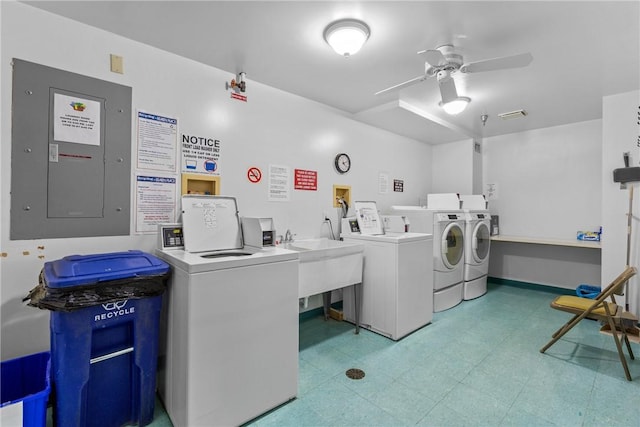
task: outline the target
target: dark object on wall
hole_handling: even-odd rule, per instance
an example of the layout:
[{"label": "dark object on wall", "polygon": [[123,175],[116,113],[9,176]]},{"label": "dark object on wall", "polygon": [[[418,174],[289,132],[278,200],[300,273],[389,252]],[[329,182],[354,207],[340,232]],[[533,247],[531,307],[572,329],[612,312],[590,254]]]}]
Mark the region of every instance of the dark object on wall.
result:
[{"label": "dark object on wall", "polygon": [[493,215],[492,213],[490,221],[491,226],[490,235],[499,235],[499,216],[497,215]]},{"label": "dark object on wall", "polygon": [[640,182],[640,167],[626,167],[622,168],[614,169],[613,174],[613,178],[614,182],[624,183],[633,182]]},{"label": "dark object on wall", "polygon": [[130,206],[132,91],[129,87],[13,58],[13,67],[10,238],[14,240],[30,239],[129,235]]}]

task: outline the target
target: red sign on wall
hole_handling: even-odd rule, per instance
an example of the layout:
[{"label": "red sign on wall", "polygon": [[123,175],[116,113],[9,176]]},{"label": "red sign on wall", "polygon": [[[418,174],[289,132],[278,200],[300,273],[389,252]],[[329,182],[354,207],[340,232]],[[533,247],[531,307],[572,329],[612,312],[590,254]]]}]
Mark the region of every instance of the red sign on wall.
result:
[{"label": "red sign on wall", "polygon": [[234,92],[231,93],[231,98],[234,99],[241,100],[239,101],[247,102],[247,97],[246,95],[242,95]]},{"label": "red sign on wall", "polygon": [[317,191],[317,171],[294,169],[294,189],[299,190],[306,190]]},{"label": "red sign on wall", "polygon": [[261,181],[262,173],[260,169],[256,167],[252,167],[248,169],[247,173],[247,177],[249,181],[253,183],[257,183]]}]

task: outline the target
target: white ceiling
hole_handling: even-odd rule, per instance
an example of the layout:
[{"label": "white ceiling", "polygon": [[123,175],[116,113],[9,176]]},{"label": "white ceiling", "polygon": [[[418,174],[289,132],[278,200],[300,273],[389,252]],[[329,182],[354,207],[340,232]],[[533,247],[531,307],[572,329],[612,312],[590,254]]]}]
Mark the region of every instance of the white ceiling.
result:
[{"label": "white ceiling", "polygon": [[[471,137],[478,138],[601,118],[602,96],[640,89],[640,1],[625,1],[321,1],[30,1],[26,3],[230,72],[230,77],[241,71],[246,73],[248,96],[253,80],[342,110],[357,119],[430,144],[449,142]],[[466,111],[457,116],[448,116],[437,104],[440,98],[436,79],[432,78],[401,91],[377,96],[375,92],[423,74],[424,61],[417,51],[435,48],[443,44],[452,44],[460,49],[466,62],[530,52],[534,59],[529,67],[481,73],[454,75],[459,94],[473,99]],[[371,36],[361,51],[347,60],[335,54],[322,38],[323,31],[330,22],[343,18],[355,18],[365,21],[371,29]],[[496,114],[523,108],[528,114],[525,118],[502,120]],[[482,113],[489,116],[485,127],[480,120]]]}]

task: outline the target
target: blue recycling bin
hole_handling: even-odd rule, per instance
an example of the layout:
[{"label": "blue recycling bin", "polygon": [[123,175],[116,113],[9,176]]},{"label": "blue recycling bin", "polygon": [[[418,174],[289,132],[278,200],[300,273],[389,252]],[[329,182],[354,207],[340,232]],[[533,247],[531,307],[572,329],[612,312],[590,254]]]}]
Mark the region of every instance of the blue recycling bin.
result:
[{"label": "blue recycling bin", "polygon": [[48,400],[50,393],[50,352],[41,352],[1,362],[1,372],[0,385],[1,403],[0,407],[4,408],[13,405],[21,405],[20,413],[21,419],[15,419],[10,416],[2,415],[0,422],[10,425],[21,425],[25,427],[46,427],[46,413]]},{"label": "blue recycling bin", "polygon": [[[153,419],[155,396],[160,312],[162,307],[162,294],[150,297],[134,297],[92,305],[67,311],[51,311],[50,323],[52,375],[54,403],[53,417],[56,426],[75,426],[108,427],[129,424],[148,425]],[[128,293],[137,285],[143,287],[151,281],[163,280],[163,286],[169,274],[169,265],[152,255],[139,251],[130,251],[84,256],[71,256],[45,264],[42,275],[46,286],[52,289],[75,290],[68,295],[82,294],[83,290],[89,290],[92,296],[108,288],[111,293],[117,295],[119,285],[126,284]]]}]

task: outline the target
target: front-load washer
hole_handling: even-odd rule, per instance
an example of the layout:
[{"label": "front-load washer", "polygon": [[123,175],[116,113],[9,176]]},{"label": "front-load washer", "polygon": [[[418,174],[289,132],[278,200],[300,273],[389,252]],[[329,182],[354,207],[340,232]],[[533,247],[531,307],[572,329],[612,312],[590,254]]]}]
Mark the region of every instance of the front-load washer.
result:
[{"label": "front-load washer", "polygon": [[[431,322],[433,310],[433,264],[424,261],[433,257],[432,234],[392,232],[379,235],[368,235],[342,227],[345,232],[341,235],[344,241],[364,244],[364,264],[361,303],[360,326],[395,340],[398,340]],[[345,289],[343,295],[345,320],[355,323],[356,319],[353,302],[354,294],[352,289]]]},{"label": "front-load washer", "polygon": [[243,246],[239,219],[235,199],[216,196],[188,196],[182,198],[183,231],[177,230],[175,226],[166,228],[167,235],[158,240],[171,243],[155,252],[172,267],[172,275],[167,288],[165,311],[162,318],[158,375],[159,393],[174,426],[223,425],[240,425],[296,397],[298,373],[298,253],[277,247],[255,248]]},{"label": "front-load washer", "polygon": [[465,229],[464,274],[463,299],[468,300],[483,296],[487,291],[487,281],[490,247],[490,225],[491,217],[487,210],[476,211],[474,210],[465,210]]},{"label": "front-load washer", "polygon": [[434,312],[442,311],[453,307],[461,302],[463,298],[464,260],[464,213],[459,210],[440,211],[417,206],[392,206],[393,214],[403,215],[408,218],[411,232],[428,233],[433,235],[433,275],[434,291],[433,308]]}]

